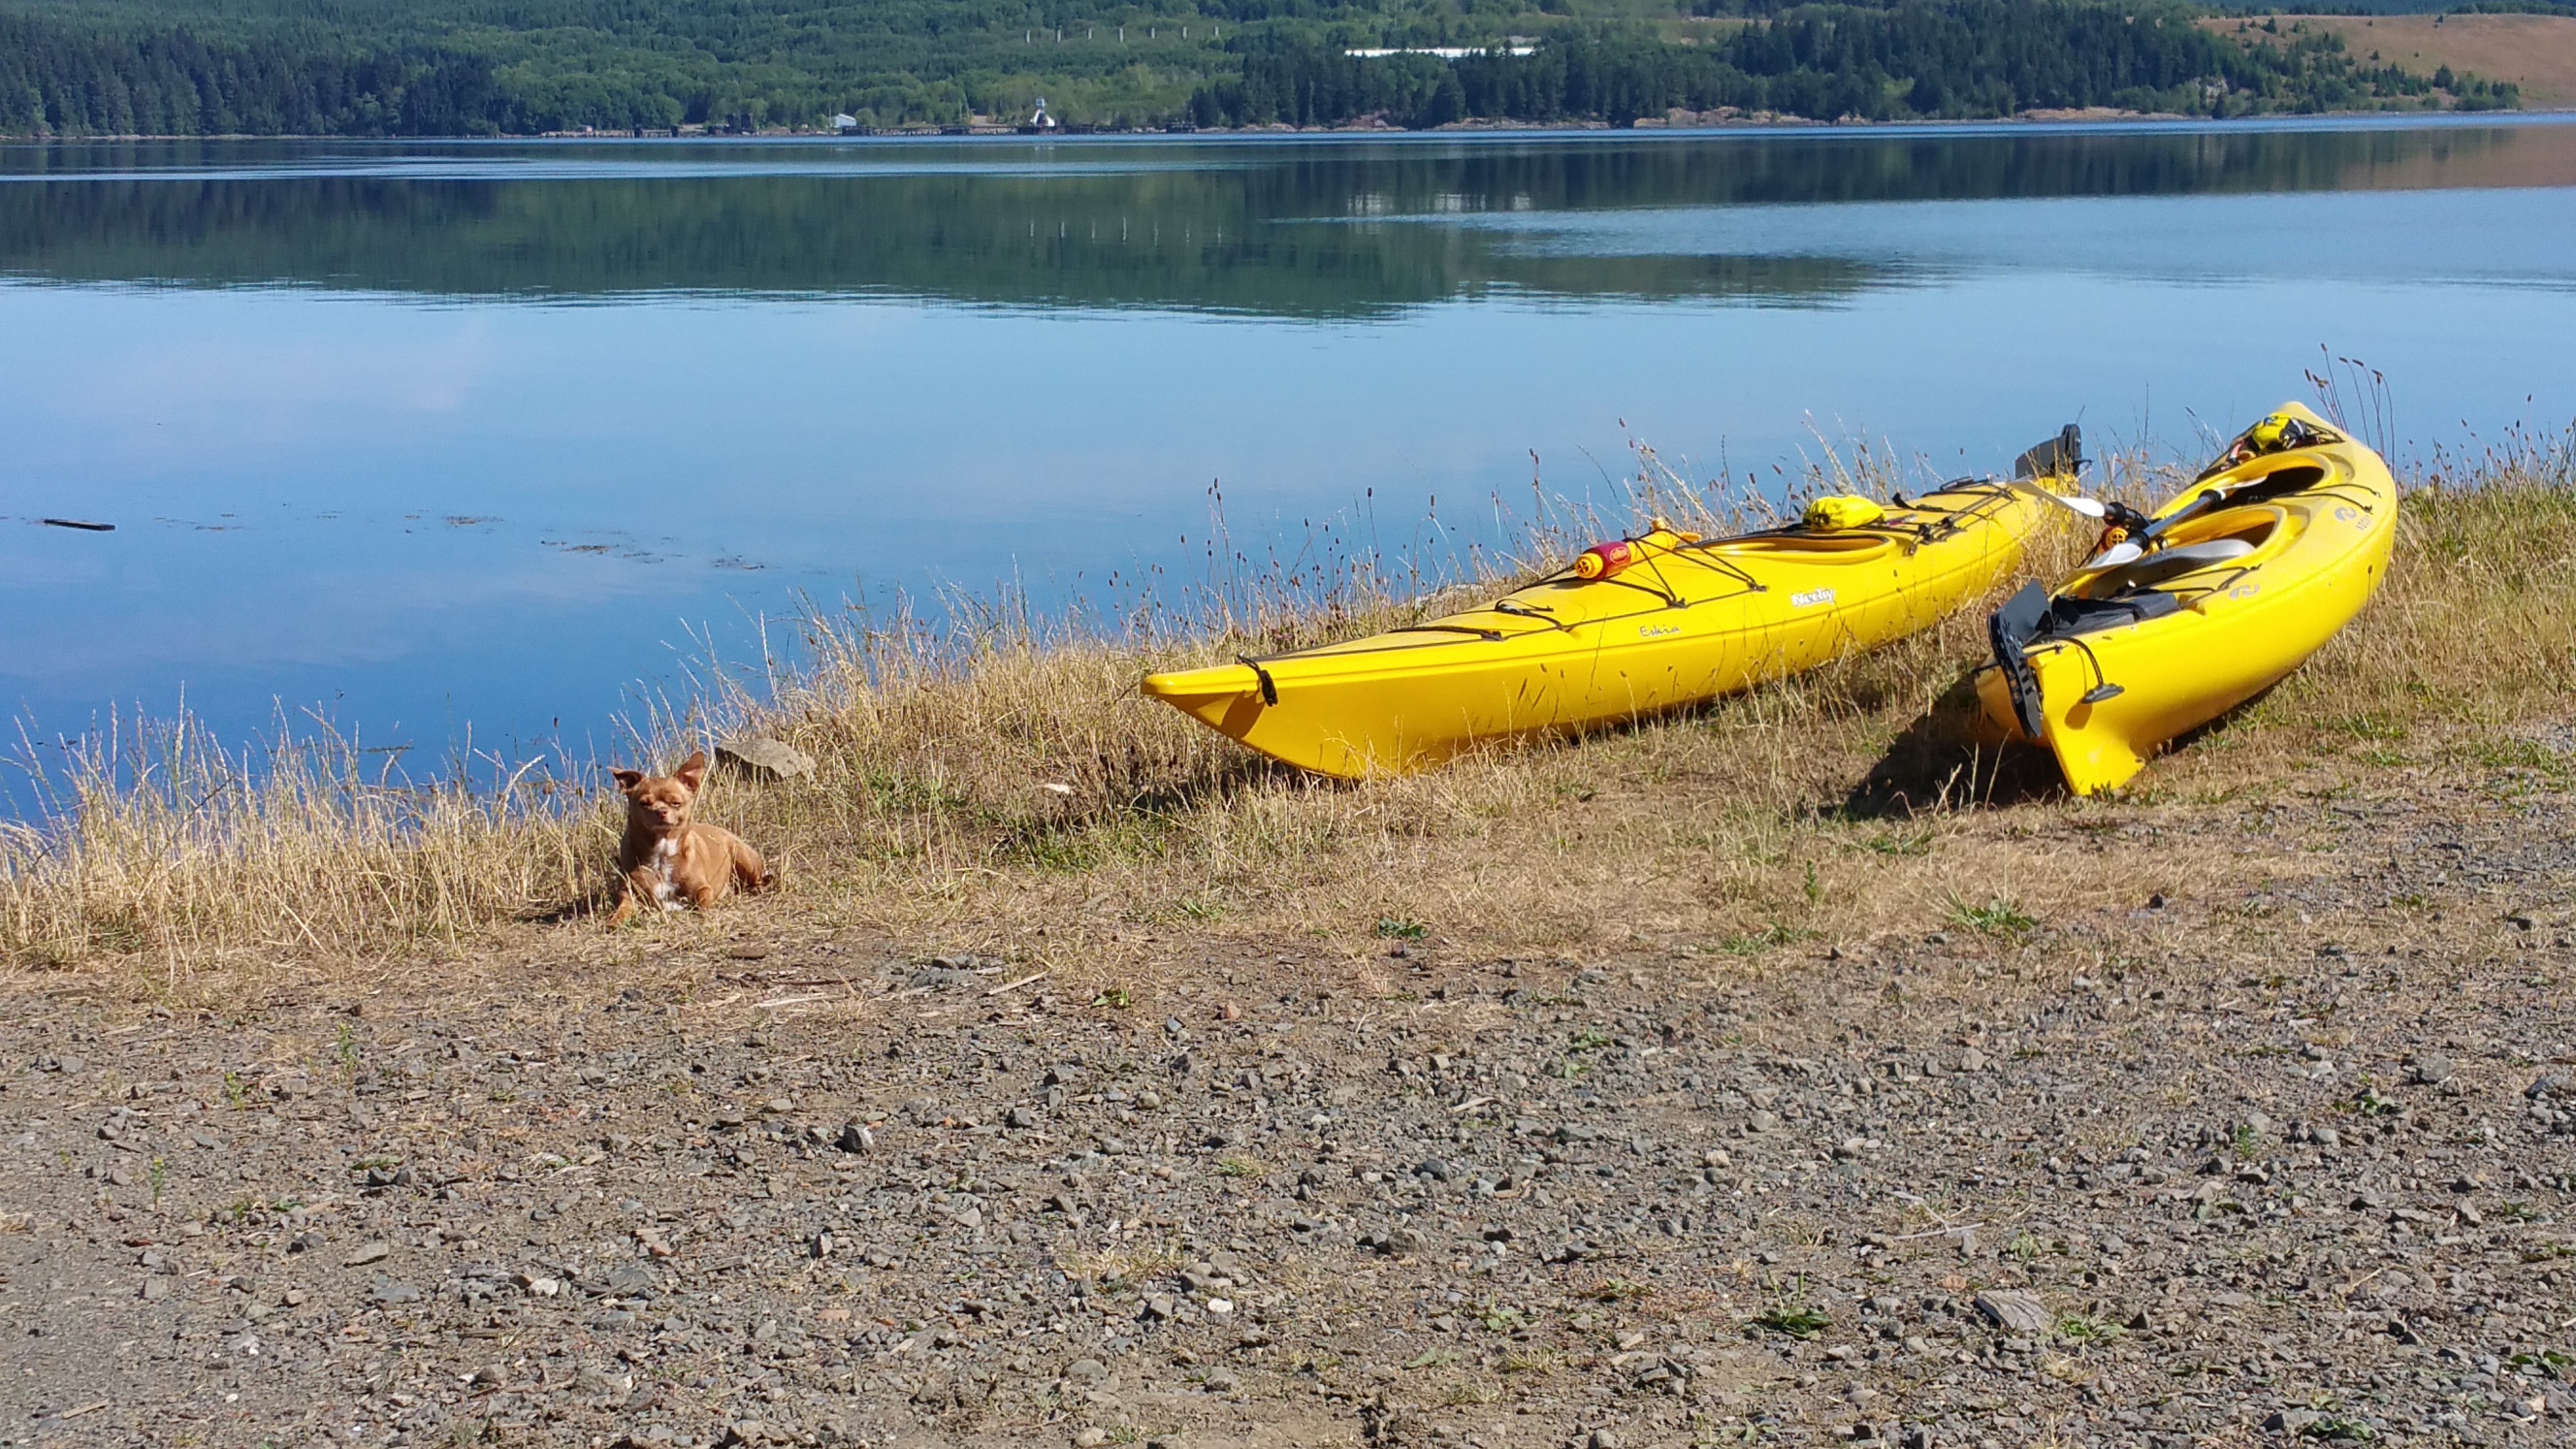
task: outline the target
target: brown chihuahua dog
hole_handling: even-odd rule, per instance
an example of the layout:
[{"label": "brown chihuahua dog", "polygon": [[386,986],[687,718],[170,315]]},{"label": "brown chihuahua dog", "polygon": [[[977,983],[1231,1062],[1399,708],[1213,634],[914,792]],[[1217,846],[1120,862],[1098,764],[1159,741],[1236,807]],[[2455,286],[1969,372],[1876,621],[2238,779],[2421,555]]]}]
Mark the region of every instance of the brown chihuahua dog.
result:
[{"label": "brown chihuahua dog", "polygon": [[694,753],[667,777],[649,777],[637,770],[614,770],[613,777],[628,801],[627,822],[617,860],[622,895],[608,924],[613,928],[628,921],[643,902],[657,903],[660,909],[679,910],[683,901],[700,911],[710,910],[735,887],[754,894],[775,883],[761,856],[737,836],[717,826],[690,823],[689,814],[709,764],[703,751]]}]

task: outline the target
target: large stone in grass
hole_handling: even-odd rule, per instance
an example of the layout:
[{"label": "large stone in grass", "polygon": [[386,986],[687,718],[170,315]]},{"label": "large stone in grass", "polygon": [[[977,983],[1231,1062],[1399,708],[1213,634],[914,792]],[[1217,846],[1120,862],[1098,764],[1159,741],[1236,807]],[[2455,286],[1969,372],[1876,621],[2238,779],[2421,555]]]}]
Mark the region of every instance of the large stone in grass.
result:
[{"label": "large stone in grass", "polygon": [[716,759],[729,768],[754,780],[769,781],[808,776],[815,770],[815,762],[811,757],[779,740],[765,736],[744,736],[718,744]]}]

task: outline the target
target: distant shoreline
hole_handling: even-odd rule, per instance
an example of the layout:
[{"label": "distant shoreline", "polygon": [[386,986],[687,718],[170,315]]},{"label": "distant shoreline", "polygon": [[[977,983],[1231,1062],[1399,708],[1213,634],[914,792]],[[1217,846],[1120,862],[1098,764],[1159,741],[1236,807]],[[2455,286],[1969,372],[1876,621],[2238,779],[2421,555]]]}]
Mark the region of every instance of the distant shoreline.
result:
[{"label": "distant shoreline", "polygon": [[362,136],[321,133],[176,135],[126,134],[71,137],[0,136],[0,146],[39,147],[187,143],[324,142],[371,146],[448,145],[686,146],[1097,143],[1134,144],[1172,142],[1289,143],[1348,140],[1442,142],[1491,137],[1515,139],[1630,139],[1773,135],[2043,133],[2168,130],[2220,132],[2464,128],[2576,123],[2576,108],[2508,111],[2353,111],[2212,118],[2177,114],[2103,111],[2092,113],[2035,112],[2007,118],[1885,121],[1839,121],[1734,119],[1677,125],[1655,120],[1629,128],[1593,123],[1474,122],[1421,130],[1383,126],[1210,128],[1030,134],[996,128],[963,131],[908,130],[853,134],[801,131],[674,135],[668,132],[545,133],[529,135]]}]

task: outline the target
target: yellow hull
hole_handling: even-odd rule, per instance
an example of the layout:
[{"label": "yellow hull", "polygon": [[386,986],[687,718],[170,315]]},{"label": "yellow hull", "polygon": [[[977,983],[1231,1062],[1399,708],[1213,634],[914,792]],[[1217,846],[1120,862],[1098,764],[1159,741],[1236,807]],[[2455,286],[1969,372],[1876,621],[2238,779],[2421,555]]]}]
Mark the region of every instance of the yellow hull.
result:
[{"label": "yellow hull", "polygon": [[1215,668],[1154,674],[1143,691],[1277,760],[1342,778],[1431,767],[1482,740],[1583,730],[1684,707],[1915,633],[1989,590],[2020,561],[2024,542],[2048,505],[1998,485],[1969,484],[1931,493],[1867,526],[1827,531],[1798,527],[1703,543],[1662,528],[1633,543],[1640,559],[1610,579],[1580,580],[1569,570],[1510,594],[1496,604],[1368,638]]},{"label": "yellow hull", "polygon": [[[2162,548],[2127,566],[2079,571],[2049,601],[2055,617],[2089,614],[2092,621],[2056,626],[2018,647],[1999,639],[1998,654],[2015,647],[2035,687],[2040,741],[2053,751],[2070,789],[2084,796],[2125,785],[2159,748],[2277,683],[2340,631],[2370,600],[2385,573],[2395,534],[2399,492],[2383,459],[2293,403],[2280,411],[2313,430],[2311,443],[2254,457],[2204,477],[2157,512],[2158,518],[2190,513],[2161,536]],[[2000,664],[1984,667],[1976,682],[1989,739],[2033,740]],[[2126,622],[2110,615],[2121,607],[2170,611]],[[2170,572],[2185,547],[2210,561]],[[2210,489],[2226,495],[2213,505],[2192,507]]]}]

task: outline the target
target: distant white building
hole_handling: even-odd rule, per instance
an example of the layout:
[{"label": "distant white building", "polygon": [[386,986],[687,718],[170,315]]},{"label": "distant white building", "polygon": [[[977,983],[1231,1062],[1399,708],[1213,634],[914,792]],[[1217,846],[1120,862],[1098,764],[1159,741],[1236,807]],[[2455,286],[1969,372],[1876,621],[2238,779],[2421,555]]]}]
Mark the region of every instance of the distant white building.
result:
[{"label": "distant white building", "polygon": [[860,124],[856,118],[846,113],[835,114],[831,121],[832,129],[838,133],[847,133],[857,130]]},{"label": "distant white building", "polygon": [[1510,56],[1525,56],[1533,54],[1537,48],[1536,42],[1514,36],[1509,43],[1494,46],[1474,47],[1355,48],[1346,50],[1346,56],[1353,58],[1378,58],[1399,55],[1426,55],[1447,59],[1505,55]]},{"label": "distant white building", "polygon": [[1060,128],[1059,122],[1048,113],[1045,99],[1040,97],[1035,100],[1035,109],[1029,121],[1022,126],[1021,130],[1042,132],[1055,130]]}]

